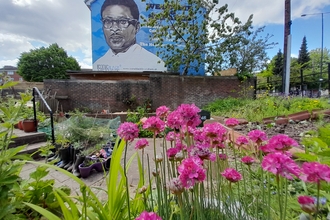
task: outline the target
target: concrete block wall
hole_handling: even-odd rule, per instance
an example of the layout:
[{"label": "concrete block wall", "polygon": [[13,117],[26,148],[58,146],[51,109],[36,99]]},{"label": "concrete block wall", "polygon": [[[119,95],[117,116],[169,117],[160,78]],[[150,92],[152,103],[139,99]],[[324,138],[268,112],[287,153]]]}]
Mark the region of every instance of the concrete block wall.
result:
[{"label": "concrete block wall", "polygon": [[[44,89],[51,88],[52,93],[56,91],[58,96],[67,96],[68,98],[64,100],[59,100],[64,111],[72,110],[76,108],[83,109],[93,112],[99,112],[105,109],[114,112],[126,111],[130,107],[122,101],[135,96],[140,105],[148,98],[152,100],[152,109],[154,110],[161,105],[165,105],[173,109],[183,103],[193,103],[201,108],[208,103],[220,98],[231,97],[237,97],[241,96],[242,84],[236,77],[232,77],[188,76],[175,76],[150,74],[149,80],[121,80],[117,81],[111,80],[44,80]],[[250,87],[255,79],[252,79],[243,86]],[[250,90],[248,96],[253,97],[253,90]]]}]

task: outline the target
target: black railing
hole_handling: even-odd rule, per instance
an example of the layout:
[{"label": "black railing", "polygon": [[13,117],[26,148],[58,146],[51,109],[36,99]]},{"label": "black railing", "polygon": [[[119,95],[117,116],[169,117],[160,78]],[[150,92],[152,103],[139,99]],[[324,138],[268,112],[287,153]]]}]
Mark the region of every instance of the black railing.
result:
[{"label": "black railing", "polygon": [[40,92],[37,87],[33,87],[33,103],[34,117],[34,121],[35,125],[37,125],[36,108],[36,103],[35,105],[36,99],[36,93],[37,93],[39,97],[42,101],[48,110],[50,115],[51,123],[51,129],[52,141],[53,145],[55,143],[54,126],[53,113],[47,102],[46,102],[44,98]]}]

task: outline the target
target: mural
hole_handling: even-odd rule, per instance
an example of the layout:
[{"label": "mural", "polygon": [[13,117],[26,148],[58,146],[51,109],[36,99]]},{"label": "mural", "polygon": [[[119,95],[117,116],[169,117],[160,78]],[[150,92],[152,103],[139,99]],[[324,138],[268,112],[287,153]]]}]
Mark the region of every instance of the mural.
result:
[{"label": "mural", "polygon": [[[143,18],[147,19],[152,12],[156,12],[163,9],[160,7],[164,0],[153,0],[149,1],[139,0],[85,0],[86,5],[90,8],[91,12],[92,38],[92,49],[93,71],[121,71],[134,72],[155,71],[166,72],[167,70],[161,57],[155,55],[159,49],[154,46],[154,42],[149,38],[155,29],[147,26],[142,26]],[[173,44],[172,39],[164,39],[164,44]],[[146,11],[147,3],[150,9]]]}]

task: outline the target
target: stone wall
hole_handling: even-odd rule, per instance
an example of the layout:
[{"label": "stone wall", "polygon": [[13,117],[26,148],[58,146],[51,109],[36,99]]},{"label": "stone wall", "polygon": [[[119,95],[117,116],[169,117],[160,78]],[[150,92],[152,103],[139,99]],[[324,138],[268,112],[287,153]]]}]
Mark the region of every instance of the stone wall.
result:
[{"label": "stone wall", "polygon": [[[147,99],[152,100],[152,109],[154,110],[161,105],[165,105],[173,109],[183,103],[194,103],[200,108],[208,103],[221,98],[230,97],[238,97],[242,95],[242,91],[254,84],[255,78],[243,85],[236,77],[186,76],[174,76],[154,74],[150,74],[149,80],[122,80],[118,81],[110,80],[103,81],[99,80],[44,80],[44,89],[51,89],[53,93],[56,91],[57,96],[67,97],[67,99],[60,99],[60,104],[65,112],[76,108],[88,110],[94,112],[99,112],[104,109],[112,112],[127,111],[128,108],[133,108],[141,104]],[[131,99],[135,97],[136,101],[135,106],[129,106],[122,101]],[[253,97],[254,93],[252,89],[249,89],[247,96]]]}]

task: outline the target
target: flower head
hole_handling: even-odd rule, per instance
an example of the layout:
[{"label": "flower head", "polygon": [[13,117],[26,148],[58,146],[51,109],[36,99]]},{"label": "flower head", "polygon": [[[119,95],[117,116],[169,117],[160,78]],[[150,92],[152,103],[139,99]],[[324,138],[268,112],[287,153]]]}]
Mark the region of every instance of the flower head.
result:
[{"label": "flower head", "polygon": [[301,170],[297,164],[288,156],[287,155],[280,152],[275,152],[277,153],[272,153],[267,155],[264,157],[261,165],[263,169],[272,173],[276,175],[280,175],[288,179],[293,179],[292,175],[298,177],[301,171]]},{"label": "flower head", "polygon": [[202,182],[206,177],[206,172],[202,165],[203,164],[202,160],[198,157],[191,157],[184,159],[180,165],[178,167],[178,171],[180,180],[182,184],[185,188],[192,188],[196,181],[197,182]]},{"label": "flower head", "polygon": [[169,190],[174,194],[181,194],[184,190],[184,188],[179,178],[174,178],[170,181],[169,186]]},{"label": "flower head", "polygon": [[254,142],[257,143],[259,143],[263,141],[267,140],[267,136],[265,132],[258,130],[253,130],[249,132],[248,135],[249,139]]},{"label": "flower head", "polygon": [[142,149],[146,147],[147,146],[149,146],[149,142],[144,138],[141,139],[136,142],[135,149]]},{"label": "flower head", "polygon": [[132,141],[136,138],[138,137],[139,130],[138,126],[134,123],[130,122],[123,122],[119,127],[117,131],[119,137],[125,140],[126,141]]},{"label": "flower head", "polygon": [[162,220],[162,218],[156,214],[157,213],[144,211],[134,220]]},{"label": "flower head", "polygon": [[303,211],[304,211],[310,214],[315,212],[316,210],[315,201],[313,197],[309,196],[299,196],[298,198],[298,202],[300,205]]},{"label": "flower head", "polygon": [[151,131],[156,134],[158,134],[163,131],[164,131],[165,127],[165,122],[160,119],[160,118],[153,116],[151,117],[150,117],[144,122],[143,127],[145,129]]},{"label": "flower head", "polygon": [[302,169],[303,173],[302,174],[300,177],[303,181],[307,182],[311,182],[318,183],[321,181],[323,181],[330,182],[330,167],[326,165],[318,163],[319,162],[305,162],[304,164],[303,162]]},{"label": "flower head", "polygon": [[203,130],[204,136],[208,138],[212,144],[212,147],[218,147],[222,148],[223,146],[223,142],[225,141],[227,132],[226,128],[219,123],[215,122],[217,123],[212,123],[204,125]]},{"label": "flower head", "polygon": [[229,181],[234,183],[240,181],[242,179],[242,175],[239,172],[232,168],[228,168],[224,170],[225,171],[220,174],[227,179]]},{"label": "flower head", "polygon": [[235,118],[230,118],[225,121],[225,125],[229,127],[233,127],[239,124],[239,121]]},{"label": "flower head", "polygon": [[157,108],[156,111],[156,116],[162,119],[166,119],[166,118],[170,112],[170,109],[168,107],[164,106],[161,106]]},{"label": "flower head", "polygon": [[255,161],[254,158],[253,158],[249,156],[246,156],[241,159],[241,160],[244,164],[248,165],[252,165]]},{"label": "flower head", "polygon": [[219,154],[219,159],[222,160],[227,160],[228,158],[228,156],[226,154],[222,153]]},{"label": "flower head", "polygon": [[246,144],[248,144],[248,139],[244,136],[239,136],[236,140],[236,144],[240,146]]},{"label": "flower head", "polygon": [[298,146],[298,143],[294,140],[286,135],[282,134],[278,134],[270,138],[268,142],[268,147],[271,147],[274,151],[286,151],[293,147],[294,146]]},{"label": "flower head", "polygon": [[180,150],[177,148],[169,148],[166,153],[167,153],[168,158],[171,160],[173,160],[176,155]]}]

